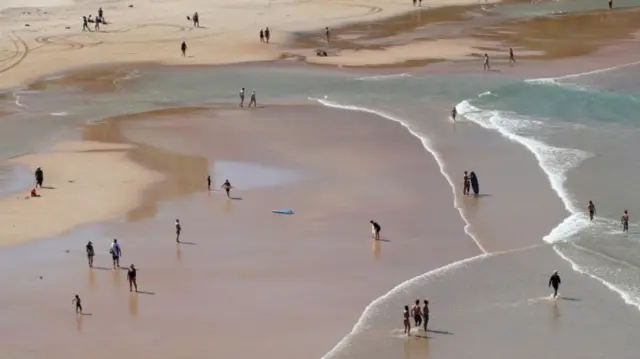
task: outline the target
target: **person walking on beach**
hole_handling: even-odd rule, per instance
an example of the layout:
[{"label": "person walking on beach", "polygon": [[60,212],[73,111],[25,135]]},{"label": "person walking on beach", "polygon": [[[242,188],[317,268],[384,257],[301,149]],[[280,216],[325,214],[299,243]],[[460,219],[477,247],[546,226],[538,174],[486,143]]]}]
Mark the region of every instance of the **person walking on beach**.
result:
[{"label": "person walking on beach", "polygon": [[422,310],[420,306],[420,302],[417,298],[415,302],[415,303],[411,310],[411,313],[414,319],[415,327],[419,328],[421,326],[422,322]]},{"label": "person walking on beach", "polygon": [[239,94],[240,100],[240,107],[243,107],[245,96],[245,89],[244,87],[240,90]]},{"label": "person walking on beach", "polygon": [[370,223],[372,227],[372,234],[374,239],[376,240],[380,240],[380,237],[381,227],[376,221],[372,220],[370,220]]},{"label": "person walking on beach", "polygon": [[42,167],[37,167],[34,174],[35,176],[36,183],[36,187],[38,187],[42,188],[44,176],[43,172],[41,168]]},{"label": "person walking on beach", "polygon": [[484,56],[484,71],[491,71],[489,58],[488,54],[485,53]]},{"label": "person walking on beach", "polygon": [[588,211],[590,220],[593,221],[596,211],[596,209],[594,204],[590,199],[588,206]]},{"label": "person walking on beach", "polygon": [[463,184],[463,195],[467,195],[468,197],[470,190],[470,179],[467,171],[464,171]]},{"label": "person walking on beach", "polygon": [[548,287],[553,287],[554,291],[553,298],[557,298],[558,294],[558,290],[561,283],[561,280],[557,270],[552,274],[552,275],[549,280]]},{"label": "person walking on beach", "polygon": [[410,334],[410,328],[411,330],[410,323],[410,316],[409,307],[405,305],[404,308],[403,316],[404,322],[404,332],[408,337]]},{"label": "person walking on beach", "polygon": [[175,223],[176,235],[176,242],[179,243],[180,243],[180,240],[179,240],[182,228],[181,229],[181,225],[179,219],[176,219]]},{"label": "person walking on beach", "polygon": [[83,26],[82,31],[87,31],[91,32],[91,30],[88,25],[88,20],[86,16],[83,16]]},{"label": "person walking on beach", "polygon": [[509,48],[509,63],[510,65],[514,65],[516,62],[513,50],[512,48]]},{"label": "person walking on beach", "polygon": [[413,6],[416,6],[417,4],[417,0],[413,0]]},{"label": "person walking on beach", "polygon": [[429,305],[429,301],[428,300],[424,300],[424,303],[422,311],[423,317],[423,328],[426,333],[428,327],[429,317],[430,313],[428,305]]},{"label": "person walking on beach", "polygon": [[186,41],[183,41],[181,45],[181,50],[183,58],[184,57],[186,57],[187,46]]},{"label": "person walking on beach", "polygon": [[457,114],[457,110],[455,106],[452,109],[451,114],[452,120],[455,122]]},{"label": "person walking on beach", "polygon": [[93,268],[93,264],[94,256],[95,254],[93,245],[91,241],[89,241],[86,245],[86,253],[88,261],[88,264],[90,268]]},{"label": "person walking on beach", "polygon": [[94,25],[94,31],[100,31],[100,20],[101,20],[99,16],[95,18]]},{"label": "person walking on beach", "polygon": [[248,106],[250,108],[253,103],[254,108],[256,108],[257,107],[256,96],[255,90],[252,90],[252,93],[250,98],[250,102]]},{"label": "person walking on beach", "polygon": [[265,42],[264,37],[264,33],[263,29],[260,29],[259,35],[260,39],[260,42],[264,43]]},{"label": "person walking on beach", "polygon": [[228,179],[227,178],[221,187],[226,191],[227,198],[228,197],[230,200],[230,191],[233,187]]},{"label": "person walking on beach", "polygon": [[628,232],[629,226],[629,218],[627,210],[624,210],[623,216],[621,217],[621,221],[623,232]]},{"label": "person walking on beach", "polygon": [[327,43],[328,45],[330,41],[330,32],[329,27],[325,27],[325,39]]},{"label": "person walking on beach", "polygon": [[114,239],[111,245],[110,249],[110,253],[112,256],[113,265],[113,269],[120,268],[119,260],[122,254],[122,251],[117,239]]},{"label": "person walking on beach", "polygon": [[609,0],[608,3],[609,10],[612,10],[613,6],[613,0]]},{"label": "person walking on beach", "polygon": [[137,271],[133,264],[132,263],[128,269],[127,276],[127,278],[129,283],[130,291],[131,293],[133,290],[133,288],[135,288],[135,292],[138,292],[136,277]]},{"label": "person walking on beach", "polygon": [[75,304],[76,314],[82,314],[83,310],[81,303],[81,300],[78,294],[75,294],[74,298],[72,300],[72,304]]},{"label": "person walking on beach", "polygon": [[264,32],[265,38],[266,43],[269,43],[270,39],[270,31],[268,27],[265,28],[265,34]]},{"label": "person walking on beach", "polygon": [[211,189],[211,177],[209,174],[207,177],[207,187],[210,192]]}]

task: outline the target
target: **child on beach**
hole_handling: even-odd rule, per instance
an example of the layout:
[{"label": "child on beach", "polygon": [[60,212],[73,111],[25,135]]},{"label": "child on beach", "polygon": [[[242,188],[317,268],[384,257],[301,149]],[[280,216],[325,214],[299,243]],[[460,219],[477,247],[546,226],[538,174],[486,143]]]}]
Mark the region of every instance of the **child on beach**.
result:
[{"label": "child on beach", "polygon": [[409,308],[408,306],[404,306],[403,319],[404,317],[404,332],[408,337],[410,334],[410,315]]},{"label": "child on beach", "polygon": [[82,309],[81,300],[78,294],[76,294],[73,299],[71,304],[75,304],[77,314],[82,314]]}]

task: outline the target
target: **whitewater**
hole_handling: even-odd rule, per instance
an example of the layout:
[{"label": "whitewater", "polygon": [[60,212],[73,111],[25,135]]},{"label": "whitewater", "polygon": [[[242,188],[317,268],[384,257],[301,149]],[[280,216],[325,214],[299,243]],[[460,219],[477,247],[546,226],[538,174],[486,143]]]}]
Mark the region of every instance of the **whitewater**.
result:
[{"label": "whitewater", "polygon": [[[368,318],[374,314],[377,308],[389,298],[405,291],[415,284],[465,267],[471,263],[499,255],[546,245],[552,246],[558,256],[569,263],[574,271],[588,275],[619,295],[624,302],[640,310],[640,298],[636,298],[623,288],[607,281],[596,273],[581,266],[567,256],[556,244],[563,243],[598,256],[607,257],[606,255],[588,249],[569,241],[570,237],[585,229],[590,223],[588,217],[578,206],[566,187],[567,173],[595,154],[576,149],[556,147],[537,139],[519,133],[523,127],[540,125],[535,120],[511,112],[480,108],[471,104],[473,99],[463,100],[455,106],[459,114],[468,120],[485,129],[497,132],[505,138],[521,145],[531,152],[546,175],[551,187],[563,203],[568,215],[543,238],[544,243],[535,246],[500,252],[488,253],[471,230],[469,222],[461,208],[457,205],[454,181],[446,171],[442,157],[433,147],[427,135],[418,132],[408,122],[388,113],[374,109],[347,104],[325,98],[308,98],[325,106],[347,110],[371,113],[400,124],[419,140],[437,162],[441,173],[451,186],[454,197],[454,204],[465,223],[465,232],[476,244],[483,254],[452,263],[407,280],[371,302],[364,310],[361,316],[349,333],[328,352],[321,359],[327,359],[334,356],[349,343],[351,337],[366,328]],[[551,78],[525,79],[524,83],[551,86],[561,86],[581,91],[586,88],[564,81],[615,70],[640,64],[640,61],[612,67]],[[405,77],[405,74],[391,76],[383,75],[355,79],[362,81],[381,81]],[[598,220],[611,228],[617,227],[617,221],[607,218]],[[477,97],[492,96],[491,91],[480,93]],[[606,259],[617,261],[615,257]]]}]

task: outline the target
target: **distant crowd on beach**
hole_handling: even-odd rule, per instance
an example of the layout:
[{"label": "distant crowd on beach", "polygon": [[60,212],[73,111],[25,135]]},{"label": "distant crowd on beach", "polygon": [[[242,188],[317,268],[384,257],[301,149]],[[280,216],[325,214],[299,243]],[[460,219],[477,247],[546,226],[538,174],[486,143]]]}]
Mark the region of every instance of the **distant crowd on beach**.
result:
[{"label": "distant crowd on beach", "polygon": [[83,24],[82,31],[87,31],[91,32],[92,31],[89,26],[89,23],[94,23],[94,31],[100,31],[100,24],[108,25],[104,17],[104,12],[101,6],[98,10],[98,14],[94,19],[91,14],[87,16],[83,16]]}]

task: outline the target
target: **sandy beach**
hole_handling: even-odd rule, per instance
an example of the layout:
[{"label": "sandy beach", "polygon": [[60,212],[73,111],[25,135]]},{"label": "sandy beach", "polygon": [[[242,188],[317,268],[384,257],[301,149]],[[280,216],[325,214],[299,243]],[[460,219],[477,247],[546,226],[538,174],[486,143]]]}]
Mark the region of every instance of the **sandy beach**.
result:
[{"label": "sandy beach", "polygon": [[[0,297],[0,358],[99,358],[250,356],[322,359],[372,358],[535,357],[543,356],[632,358],[637,311],[601,283],[577,272],[556,253],[570,244],[550,244],[542,239],[569,214],[538,158],[514,139],[462,116],[455,123],[446,117],[453,105],[476,94],[477,84],[515,88],[520,78],[545,77],[597,70],[640,60],[635,52],[638,10],[596,8],[568,14],[544,3],[539,16],[514,17],[508,12],[522,1],[441,0],[418,7],[405,0],[362,2],[351,0],[209,2],[197,1],[118,0],[106,2],[35,1],[0,3],[0,89],[0,125],[8,135],[1,146],[0,180],[4,197],[0,199],[0,273],[6,294]],[[407,338],[402,335],[401,308],[417,298],[431,300],[432,329]],[[123,244],[123,266],[137,265],[139,293],[129,293],[125,269],[112,270],[108,246],[115,237]],[[483,187],[480,196],[462,196],[462,171],[476,171]],[[240,86],[258,90],[258,109],[240,108],[236,102]],[[564,276],[560,299],[548,298],[547,279],[555,268]],[[108,25],[82,32],[82,16],[95,15],[102,6]],[[46,181],[37,198],[27,197],[35,167],[43,167]],[[87,268],[83,245],[92,240],[97,252],[95,269]],[[81,295],[86,315],[73,315],[72,294]],[[369,220],[382,224],[382,241],[372,241]],[[259,42],[258,31],[268,26],[273,34],[269,44]],[[490,54],[494,68],[480,75],[484,53]],[[235,186],[229,199],[219,187],[226,178]],[[183,223],[182,243],[175,243],[175,219]],[[508,66],[508,48],[516,49],[517,66]],[[275,215],[274,209],[293,209],[294,215]],[[198,11],[201,27],[186,19]],[[502,125],[498,108],[489,122]],[[332,29],[329,44],[324,37],[324,26]],[[181,41],[188,43],[186,57],[180,54]],[[212,191],[205,188],[208,175],[212,177]],[[393,81],[408,80],[394,88]]]}]

